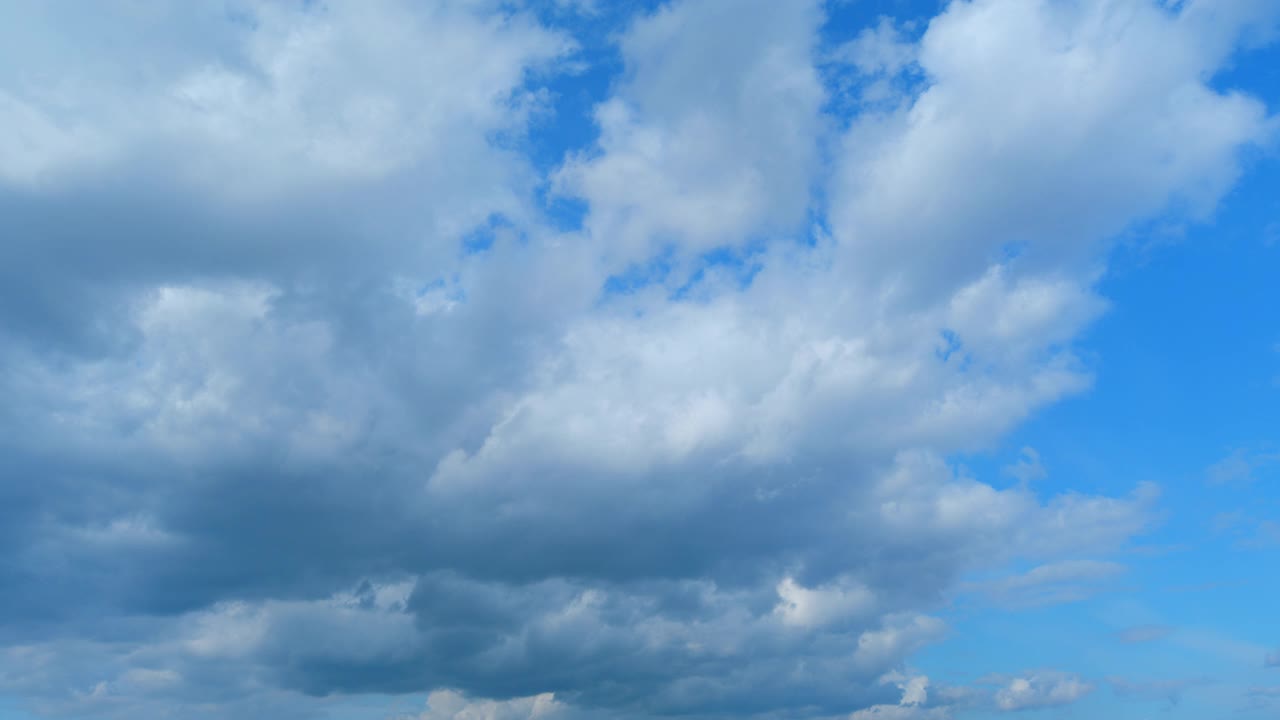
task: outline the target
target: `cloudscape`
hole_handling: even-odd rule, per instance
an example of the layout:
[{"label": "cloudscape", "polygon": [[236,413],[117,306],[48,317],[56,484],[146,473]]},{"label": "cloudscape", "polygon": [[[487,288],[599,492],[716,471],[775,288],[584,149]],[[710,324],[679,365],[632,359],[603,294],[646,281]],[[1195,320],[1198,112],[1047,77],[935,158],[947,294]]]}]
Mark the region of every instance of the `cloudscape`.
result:
[{"label": "cloudscape", "polygon": [[1272,0],[239,0],[10,0],[0,4],[0,720],[77,719],[397,720],[796,719],[896,720],[1280,718],[1280,4]]}]

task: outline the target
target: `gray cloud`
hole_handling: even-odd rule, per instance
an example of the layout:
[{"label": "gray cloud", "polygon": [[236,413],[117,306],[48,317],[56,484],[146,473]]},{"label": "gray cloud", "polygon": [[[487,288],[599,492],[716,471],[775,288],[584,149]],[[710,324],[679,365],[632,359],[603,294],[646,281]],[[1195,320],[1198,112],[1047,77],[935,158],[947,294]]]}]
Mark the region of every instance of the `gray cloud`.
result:
[{"label": "gray cloud", "polygon": [[[1088,102],[1061,108],[1057,89],[996,77],[964,52],[977,21],[957,4],[911,50],[932,83],[924,93],[839,130],[822,113],[825,92],[812,65],[822,13],[815,3],[765,4],[760,14],[704,0],[674,4],[619,35],[626,74],[597,108],[600,141],[543,179],[519,149],[546,97],[539,82],[574,57],[569,36],[501,3],[396,4],[205,8],[20,4],[0,27],[0,151],[17,158],[0,176],[0,455],[0,687],[41,713],[89,717],[314,717],[332,696],[432,692],[424,717],[617,715],[946,717],[948,693],[880,681],[947,630],[936,610],[970,573],[1034,567],[1005,590],[1107,576],[1107,556],[1146,528],[1159,492],[1150,485],[1117,497],[1002,490],[949,466],[948,455],[986,445],[1034,411],[1090,383],[1071,341],[1105,306],[1092,287],[1107,236],[1183,197],[1208,208],[1235,176],[1235,152],[1265,134],[1261,105],[1199,84],[1226,60],[1239,26],[1143,7],[1100,59],[1107,80],[1138,95],[1098,87]],[[993,702],[1019,708],[1067,701],[1088,688],[1070,676],[1011,679]],[[1098,78],[1072,74],[1068,53],[995,34],[994,56],[1028,60],[1086,92]],[[544,186],[587,202],[582,231],[557,231],[536,200]],[[625,293],[608,291],[609,278],[670,251],[678,270]],[[698,257],[726,246],[759,266],[750,283]],[[1016,28],[1048,22],[1019,3],[986,0],[991,16]],[[1194,121],[1146,125],[1189,87]],[[817,204],[832,228],[812,246],[791,242]],[[1015,98],[1038,120],[1025,126],[987,111]],[[153,49],[93,38],[136,38],[147,27],[164,39]],[[1065,151],[1044,140],[1064,127],[1087,128]],[[1000,260],[992,248],[1026,241],[1026,260]],[[1150,36],[1170,57],[1132,64]],[[1003,151],[973,142],[997,129],[1015,140]],[[841,146],[826,188],[821,147]],[[989,170],[992,187],[953,181]],[[1101,203],[1096,223],[1078,220],[1086,203]],[[1030,173],[1026,157],[1058,170]]]}]

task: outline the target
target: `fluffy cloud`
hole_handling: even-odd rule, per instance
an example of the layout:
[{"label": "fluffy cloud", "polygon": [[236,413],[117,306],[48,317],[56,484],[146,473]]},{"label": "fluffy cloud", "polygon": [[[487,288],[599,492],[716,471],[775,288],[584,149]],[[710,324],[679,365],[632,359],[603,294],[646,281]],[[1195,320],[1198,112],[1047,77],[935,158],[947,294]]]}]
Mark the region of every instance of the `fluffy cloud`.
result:
[{"label": "fluffy cloud", "polygon": [[[860,118],[848,134],[832,207],[832,226],[854,276],[911,309],[947,297],[1001,264],[999,258],[1016,255],[1007,272],[1061,281],[1064,273],[1083,278],[1094,269],[1099,241],[1174,203],[1196,216],[1208,212],[1238,172],[1234,157],[1239,144],[1264,140],[1272,131],[1263,106],[1253,99],[1214,91],[1198,79],[1221,64],[1241,21],[1266,10],[1263,3],[1239,3],[1236,11],[1214,11],[1212,3],[1188,3],[1177,13],[1152,3],[1091,2],[1071,4],[1004,1],[954,3],[930,24],[920,43],[919,62],[932,84],[895,113]],[[1053,314],[1066,323],[1087,294]],[[1037,304],[1020,303],[1009,307],[1032,309]]]},{"label": "fluffy cloud", "polygon": [[759,0],[735,4],[701,1],[668,4],[651,16],[634,22],[620,41],[628,69],[618,93],[595,108],[601,136],[596,151],[573,156],[555,175],[559,192],[580,196],[588,202],[587,230],[600,242],[599,253],[614,266],[643,261],[670,246],[681,256],[727,247],[739,247],[773,235],[796,232],[803,224],[816,177],[824,92],[812,63],[821,11],[816,0],[780,4]]},{"label": "fluffy cloud", "polygon": [[[929,680],[924,676],[915,676],[896,683],[902,691],[902,697],[896,705],[882,704],[856,711],[849,716],[849,720],[947,720],[952,716],[949,707],[927,707]],[[898,679],[896,676],[887,676],[884,680],[891,682]]]},{"label": "fluffy cloud", "polygon": [[[571,45],[565,37],[538,26],[531,18],[475,12],[486,3],[442,2],[416,8],[381,0],[368,10],[343,2],[311,6],[264,6],[234,2],[216,8],[138,7],[116,2],[90,17],[70,3],[17,3],[8,34],[26,33],[26,38],[6,37],[6,52],[25,61],[26,71],[9,73],[2,96],[9,154],[20,161],[5,164],[9,182],[49,189],[68,177],[163,153],[158,161],[201,183],[202,190],[245,198],[245,193],[303,187],[313,192],[339,180],[371,180],[430,160],[449,167],[451,180],[481,180],[509,186],[485,133],[520,130],[526,105],[524,73],[565,53]],[[146,28],[156,32],[155,42],[116,46]],[[487,198],[465,184],[456,199],[470,205]],[[79,47],[86,55],[73,60],[64,47]],[[470,168],[456,166],[467,157],[477,160]]]},{"label": "fluffy cloud", "polygon": [[[6,242],[0,250],[5,331],[61,351],[120,352],[130,340],[132,312],[157,287],[199,284],[207,279],[261,281],[294,288],[323,286],[326,300],[343,285],[352,293],[397,279],[415,289],[451,275],[458,237],[496,215],[522,218],[530,212],[528,192],[538,180],[515,148],[540,100],[528,78],[550,68],[572,48],[571,40],[523,15],[494,15],[480,3],[440,3],[419,7],[381,1],[371,6],[344,3],[274,6],[230,3],[213,8],[102,6],[95,14],[69,3],[20,3],[10,8],[0,44],[8,73],[0,86],[0,154],[23,161],[4,165],[9,174],[0,196]],[[141,33],[167,38],[153,47],[135,41]]]},{"label": "fluffy cloud", "polygon": [[[1089,386],[1090,373],[1072,343],[1106,305],[1093,289],[1112,236],[1171,207],[1201,218],[1233,181],[1239,149],[1266,139],[1273,124],[1258,101],[1204,84],[1270,6],[1244,3],[1214,13],[1205,4],[956,2],[913,42],[887,24],[846,49],[847,61],[869,73],[922,72],[926,83],[845,123],[823,113],[829,96],[815,68],[823,10],[815,3],[677,2],[630,22],[617,36],[625,71],[594,109],[600,137],[541,178],[523,150],[553,99],[541,81],[574,68],[572,32],[503,2],[469,2],[141,8],[17,4],[0,27],[0,152],[15,159],[0,174],[0,394],[0,553],[0,686],[42,712],[105,717],[313,717],[329,695],[431,693],[424,718],[745,715],[946,718],[922,679],[879,682],[947,630],[938,608],[975,573],[999,576],[1009,595],[1096,581],[1120,570],[1105,558],[1147,527],[1159,492],[1148,484],[1116,497],[1002,488],[950,465],[951,454],[986,447],[1035,410]],[[1073,676],[1043,674],[1009,680],[992,702],[1009,710],[1070,702],[1089,688]],[[538,197],[543,190],[586,204],[581,229],[558,231]],[[153,50],[93,38],[135,38],[148,27],[164,38]],[[58,44],[80,44],[76,62]]]}]

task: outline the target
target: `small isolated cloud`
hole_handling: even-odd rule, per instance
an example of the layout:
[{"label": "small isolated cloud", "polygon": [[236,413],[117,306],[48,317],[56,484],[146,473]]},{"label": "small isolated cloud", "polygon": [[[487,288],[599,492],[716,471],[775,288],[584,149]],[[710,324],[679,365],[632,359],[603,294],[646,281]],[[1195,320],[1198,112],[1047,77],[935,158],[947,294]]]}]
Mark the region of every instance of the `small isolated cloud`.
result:
[{"label": "small isolated cloud", "polygon": [[1038,451],[1030,447],[1023,447],[1020,452],[1017,460],[1002,469],[1005,475],[1012,477],[1025,484],[1045,479],[1047,476],[1047,472],[1042,463]]},{"label": "small isolated cloud", "polygon": [[895,75],[916,61],[918,46],[905,38],[902,28],[895,24],[890,18],[882,17],[877,26],[864,29],[856,38],[838,47],[831,56],[833,60],[851,65],[865,75]]},{"label": "small isolated cloud", "polygon": [[1280,668],[1280,648],[1275,651],[1267,654],[1264,659],[1264,666],[1270,668]]},{"label": "small isolated cloud", "polygon": [[547,693],[501,701],[487,700],[472,700],[460,693],[449,689],[429,693],[427,701],[427,710],[417,716],[416,720],[569,720],[572,714],[565,706],[557,701],[552,693]]},{"label": "small isolated cloud", "polygon": [[1172,633],[1173,628],[1165,625],[1140,625],[1123,629],[1116,634],[1116,638],[1121,642],[1127,644],[1135,644],[1153,642],[1164,639]]},{"label": "small isolated cloud", "polygon": [[952,717],[950,707],[924,707],[928,702],[929,679],[925,676],[917,676],[906,678],[894,674],[883,677],[881,682],[894,683],[902,690],[902,697],[897,705],[882,704],[856,711],[849,716],[849,720],[947,720]]},{"label": "small isolated cloud", "polygon": [[1209,483],[1214,485],[1237,484],[1247,484],[1256,481],[1259,471],[1280,463],[1280,453],[1264,452],[1252,452],[1244,450],[1235,450],[1230,454],[1207,468],[1206,475]]},{"label": "small isolated cloud", "polygon": [[1007,684],[994,694],[995,706],[1004,711],[1018,711],[1066,705],[1075,702],[1090,693],[1093,689],[1092,685],[1083,682],[1077,675],[1052,672],[1034,674],[1009,680]]}]

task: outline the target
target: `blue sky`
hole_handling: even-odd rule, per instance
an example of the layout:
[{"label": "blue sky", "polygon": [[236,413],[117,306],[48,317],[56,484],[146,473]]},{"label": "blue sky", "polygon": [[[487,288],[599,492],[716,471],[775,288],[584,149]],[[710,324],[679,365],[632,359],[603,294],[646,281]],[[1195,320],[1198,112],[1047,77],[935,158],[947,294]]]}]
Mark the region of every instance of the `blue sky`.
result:
[{"label": "blue sky", "polygon": [[1280,7],[1269,0],[797,0],[317,2],[11,3],[0,9],[0,618],[0,717],[428,720],[829,718],[894,720],[1272,718],[1280,712],[1280,435]]}]

